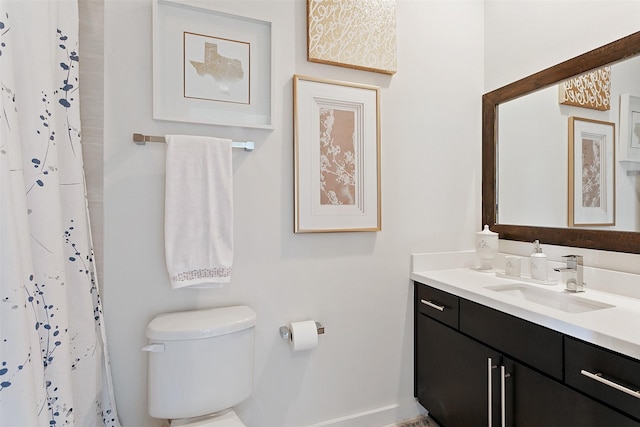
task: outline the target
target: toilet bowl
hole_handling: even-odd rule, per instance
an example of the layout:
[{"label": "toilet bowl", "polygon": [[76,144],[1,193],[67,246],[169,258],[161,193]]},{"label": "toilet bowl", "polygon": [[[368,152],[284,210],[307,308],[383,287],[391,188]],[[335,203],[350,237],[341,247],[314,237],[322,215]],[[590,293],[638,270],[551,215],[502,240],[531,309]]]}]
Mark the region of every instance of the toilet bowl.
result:
[{"label": "toilet bowl", "polygon": [[244,423],[237,416],[233,409],[229,409],[219,413],[193,418],[172,420],[169,427],[246,427]]},{"label": "toilet bowl", "polygon": [[148,403],[149,413],[152,417],[171,420],[170,427],[245,427],[232,408],[250,396],[253,386],[253,363],[254,341],[253,332],[256,321],[256,313],[247,306],[234,306],[199,310],[160,314],[148,324],[146,334],[150,342],[143,350],[148,351]]}]

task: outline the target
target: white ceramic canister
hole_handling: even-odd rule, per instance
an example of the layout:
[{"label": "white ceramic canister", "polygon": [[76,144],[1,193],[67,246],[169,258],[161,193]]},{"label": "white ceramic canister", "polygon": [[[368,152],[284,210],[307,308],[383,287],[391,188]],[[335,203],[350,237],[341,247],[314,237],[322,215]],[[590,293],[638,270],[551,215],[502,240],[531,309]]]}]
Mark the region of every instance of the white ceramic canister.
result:
[{"label": "white ceramic canister", "polygon": [[476,232],[476,252],[481,262],[479,270],[488,271],[492,271],[492,264],[498,250],[498,233],[490,231],[488,225],[484,225],[484,229],[480,232]]}]

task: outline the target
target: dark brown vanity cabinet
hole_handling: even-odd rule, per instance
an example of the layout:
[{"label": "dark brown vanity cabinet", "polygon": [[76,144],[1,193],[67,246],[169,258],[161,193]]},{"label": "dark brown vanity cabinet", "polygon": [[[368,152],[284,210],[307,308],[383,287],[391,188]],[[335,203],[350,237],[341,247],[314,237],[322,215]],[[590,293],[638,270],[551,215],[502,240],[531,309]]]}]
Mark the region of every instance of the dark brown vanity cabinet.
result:
[{"label": "dark brown vanity cabinet", "polygon": [[[565,384],[565,341],[570,339],[563,334],[416,282],[415,287],[415,373],[414,394],[435,420],[443,427],[632,427],[640,427],[640,422],[632,418],[636,415],[613,404],[601,395],[586,393],[577,386]],[[628,403],[637,410],[640,400]]]},{"label": "dark brown vanity cabinet", "polygon": [[497,368],[502,359],[499,353],[465,336],[422,313],[416,313],[416,327],[421,337],[416,342],[416,356],[420,362],[415,365],[415,378],[416,396],[419,401],[442,426],[487,427],[490,409],[494,420],[499,416],[498,400],[489,402],[489,388],[492,395],[499,395],[498,372]]}]

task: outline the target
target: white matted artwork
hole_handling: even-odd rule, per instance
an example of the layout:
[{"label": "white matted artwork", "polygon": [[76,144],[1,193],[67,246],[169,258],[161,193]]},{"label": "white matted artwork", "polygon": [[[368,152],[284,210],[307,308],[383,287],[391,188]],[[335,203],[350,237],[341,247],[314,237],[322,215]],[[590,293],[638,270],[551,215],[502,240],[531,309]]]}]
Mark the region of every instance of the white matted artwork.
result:
[{"label": "white matted artwork", "polygon": [[613,123],[575,117],[569,117],[569,175],[568,226],[606,226],[615,225],[615,127]]},{"label": "white matted artwork", "polygon": [[628,94],[621,94],[620,101],[620,123],[618,149],[618,161],[627,161],[640,162],[640,96],[636,96]]},{"label": "white matted artwork", "polygon": [[271,26],[270,22],[209,9],[204,2],[196,2],[189,0],[153,0],[153,119],[243,127],[273,129],[272,119],[273,103],[272,95]]},{"label": "white matted artwork", "polygon": [[379,138],[379,87],[300,76],[295,75],[293,80],[294,114],[295,224],[294,229],[295,233],[361,231],[377,231],[381,229],[380,203]]}]

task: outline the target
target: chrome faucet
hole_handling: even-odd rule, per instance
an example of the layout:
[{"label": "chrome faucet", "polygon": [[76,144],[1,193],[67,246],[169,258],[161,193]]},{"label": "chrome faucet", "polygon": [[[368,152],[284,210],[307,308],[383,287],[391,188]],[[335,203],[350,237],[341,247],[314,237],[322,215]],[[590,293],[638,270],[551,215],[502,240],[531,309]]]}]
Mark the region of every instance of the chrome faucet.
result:
[{"label": "chrome faucet", "polygon": [[583,281],[583,257],[579,255],[567,255],[562,257],[566,263],[566,267],[553,269],[556,271],[561,272],[562,276],[562,280],[565,284],[565,290],[569,292],[584,292],[586,284]]}]

